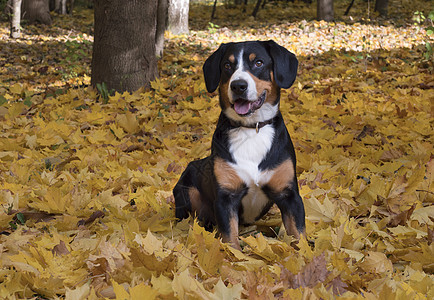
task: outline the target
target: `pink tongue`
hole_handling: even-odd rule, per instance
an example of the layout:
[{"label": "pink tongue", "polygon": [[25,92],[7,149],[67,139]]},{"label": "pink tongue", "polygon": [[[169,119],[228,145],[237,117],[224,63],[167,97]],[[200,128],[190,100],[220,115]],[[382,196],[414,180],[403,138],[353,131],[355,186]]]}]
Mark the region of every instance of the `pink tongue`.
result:
[{"label": "pink tongue", "polygon": [[250,110],[251,106],[251,102],[250,101],[242,100],[237,100],[234,104],[234,110],[235,110],[237,114],[242,115],[247,114]]}]

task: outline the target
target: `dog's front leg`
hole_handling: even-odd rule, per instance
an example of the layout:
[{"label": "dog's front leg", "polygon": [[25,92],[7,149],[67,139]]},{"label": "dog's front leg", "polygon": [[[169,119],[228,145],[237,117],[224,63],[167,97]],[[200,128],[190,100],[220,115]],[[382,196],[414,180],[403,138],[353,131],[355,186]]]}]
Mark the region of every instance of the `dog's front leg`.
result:
[{"label": "dog's front leg", "polygon": [[238,214],[242,197],[246,194],[241,191],[235,193],[223,190],[218,191],[218,198],[214,205],[215,213],[218,229],[222,237],[223,242],[231,244],[235,249],[241,250],[238,238],[239,232],[239,216]]},{"label": "dog's front leg", "polygon": [[222,236],[224,242],[228,242],[232,244],[232,246],[240,250],[241,249],[239,244],[238,237],[239,211],[242,199],[246,194],[248,189],[236,172],[226,161],[221,158],[217,157],[214,162],[214,173],[218,187],[216,200],[214,203],[214,209],[215,217],[219,231]]},{"label": "dog's front leg", "polygon": [[303,204],[302,199],[297,190],[288,188],[275,198],[275,202],[279,208],[281,212],[283,224],[284,224],[287,234],[293,236],[297,239],[299,239],[301,234],[305,234],[305,213]]},{"label": "dog's front leg", "polygon": [[263,190],[266,195],[277,205],[281,212],[282,218],[283,223],[286,231],[289,236],[293,236],[297,239],[299,239],[301,234],[305,234],[305,214],[304,207],[301,196],[299,194],[297,189],[291,185],[281,190],[276,190],[267,185]]}]

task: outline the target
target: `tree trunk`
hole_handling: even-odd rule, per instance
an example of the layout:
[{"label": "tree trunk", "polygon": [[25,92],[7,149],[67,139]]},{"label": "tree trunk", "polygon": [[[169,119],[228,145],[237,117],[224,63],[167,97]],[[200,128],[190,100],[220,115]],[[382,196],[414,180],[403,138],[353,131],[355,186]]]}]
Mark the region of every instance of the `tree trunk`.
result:
[{"label": "tree trunk", "polygon": [[48,25],[51,25],[52,21],[49,12],[49,0],[23,0],[22,9],[22,18],[26,20],[30,23],[40,23]]},{"label": "tree trunk", "polygon": [[62,14],[66,14],[67,12],[66,2],[68,1],[65,0],[61,0],[61,8],[60,13]]},{"label": "tree trunk", "polygon": [[127,91],[132,92],[147,84],[157,76],[157,62],[155,54],[155,39],[157,11],[157,3],[153,0],[94,0],[94,40],[92,60],[92,74],[91,81],[93,86],[105,83],[109,92],[113,89],[120,92]]},{"label": "tree trunk", "polygon": [[260,7],[260,5],[262,0],[257,0],[257,2],[253,11],[252,14],[252,15],[255,19],[258,12]]},{"label": "tree trunk", "polygon": [[49,3],[49,7],[50,11],[55,11],[57,13],[61,12],[60,11],[61,4],[61,0],[50,0]]},{"label": "tree trunk", "polygon": [[50,11],[55,11],[56,13],[63,14],[72,14],[72,12],[75,0],[49,0],[49,5]]},{"label": "tree trunk", "polygon": [[11,29],[11,38],[17,39],[16,38],[21,38],[21,29],[20,25],[21,17],[21,8],[22,0],[12,0],[12,10]]},{"label": "tree trunk", "polygon": [[214,3],[211,16],[211,21],[215,18],[215,14],[216,10],[217,0],[215,0]]},{"label": "tree trunk", "polygon": [[375,5],[375,11],[379,12],[380,16],[385,17],[388,15],[388,0],[376,0]]},{"label": "tree trunk", "polygon": [[334,19],[333,0],[318,0],[317,3],[317,18],[318,20],[333,21]]},{"label": "tree trunk", "polygon": [[189,32],[188,24],[189,6],[189,0],[169,0],[168,17],[168,30],[173,34],[185,34]]},{"label": "tree trunk", "polygon": [[344,14],[346,16],[347,16],[354,3],[354,0],[352,0],[346,10]]},{"label": "tree trunk", "polygon": [[163,55],[164,43],[164,33],[166,29],[167,25],[168,0],[158,0],[157,18],[156,37],[155,43],[156,49],[156,53],[157,57],[162,57]]}]

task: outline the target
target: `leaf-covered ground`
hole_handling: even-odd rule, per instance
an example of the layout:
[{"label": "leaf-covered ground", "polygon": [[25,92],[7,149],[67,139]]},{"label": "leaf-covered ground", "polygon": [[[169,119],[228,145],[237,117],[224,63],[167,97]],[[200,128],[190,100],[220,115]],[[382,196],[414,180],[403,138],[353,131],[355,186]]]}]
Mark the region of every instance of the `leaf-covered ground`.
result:
[{"label": "leaf-covered ground", "polygon": [[[282,2],[268,4],[255,20],[230,7],[218,6],[216,20],[208,24],[211,7],[192,5],[190,22],[193,29],[189,36],[168,36],[164,59],[159,63],[160,79],[153,82],[151,90],[114,95],[105,102],[89,87],[90,60],[92,41],[92,11],[81,11],[73,17],[55,16],[53,27],[25,26],[23,39],[12,41],[8,38],[8,23],[0,24],[0,196],[0,298],[78,299],[107,297],[121,299],[174,299],[235,299],[306,298],[434,299],[433,188],[433,87],[432,63],[423,60],[425,31],[407,24],[414,11],[426,9],[427,1],[389,1],[395,7],[389,20],[378,20],[365,1],[356,1],[351,18],[338,17],[338,23],[313,22],[315,5],[307,6],[300,1],[294,4]],[[171,190],[188,162],[209,154],[211,138],[219,112],[217,94],[206,93],[201,71],[203,62],[221,42],[272,38],[298,55],[300,62],[299,76],[292,88],[282,92],[281,109],[297,152],[297,172],[307,217],[307,236],[302,238],[295,249],[281,228],[280,212],[275,208],[254,226],[241,228],[242,252],[232,249],[192,220],[175,222]],[[342,15],[348,1],[335,1],[336,15]]]}]

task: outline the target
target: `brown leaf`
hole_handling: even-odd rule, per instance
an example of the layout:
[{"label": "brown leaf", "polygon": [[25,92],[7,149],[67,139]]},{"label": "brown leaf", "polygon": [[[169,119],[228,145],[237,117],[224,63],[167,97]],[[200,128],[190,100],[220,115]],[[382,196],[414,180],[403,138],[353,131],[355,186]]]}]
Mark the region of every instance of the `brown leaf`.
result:
[{"label": "brown leaf", "polygon": [[8,212],[8,215],[15,214],[14,219],[15,221],[17,217],[16,214],[17,213],[21,213],[23,216],[25,220],[35,220],[35,222],[47,222],[54,219],[54,218],[56,214],[49,213],[36,211],[22,211],[10,210],[12,211]]},{"label": "brown leaf", "polygon": [[70,252],[67,248],[65,243],[62,239],[57,245],[53,247],[52,252],[54,255],[61,256],[65,255],[70,253]]},{"label": "brown leaf", "polygon": [[83,219],[78,222],[77,225],[79,226],[83,225],[87,225],[91,223],[97,219],[97,218],[101,218],[105,216],[105,213],[103,211],[99,210],[93,212],[91,216],[87,219]]},{"label": "brown leaf", "polygon": [[427,229],[428,235],[428,245],[431,245],[433,243],[434,239],[434,230],[433,230],[428,227]]},{"label": "brown leaf", "polygon": [[319,283],[324,282],[330,273],[327,269],[326,266],[325,254],[323,252],[321,255],[314,257],[312,261],[303,267],[302,271],[295,275],[289,272],[287,269],[283,269],[281,276],[282,281],[284,281],[284,286],[288,286],[294,289],[301,287],[307,287],[311,288],[315,287]]},{"label": "brown leaf", "polygon": [[360,141],[365,137],[368,135],[371,136],[373,136],[375,132],[375,130],[372,126],[368,125],[365,125],[360,133],[357,135],[356,140]]},{"label": "brown leaf", "polygon": [[392,218],[389,224],[390,226],[395,227],[399,225],[405,226],[407,221],[408,221],[414,210],[415,210],[416,206],[414,203],[411,208],[396,215],[392,217]]},{"label": "brown leaf", "polygon": [[131,145],[124,150],[124,152],[129,153],[129,152],[138,151],[143,151],[144,149],[144,147],[143,146],[139,144],[134,144],[136,145]]},{"label": "brown leaf", "polygon": [[333,280],[329,282],[328,287],[328,288],[332,288],[333,294],[336,295],[341,295],[347,291],[347,289],[345,289],[349,286],[344,282],[343,282],[340,276],[338,276],[333,279]]},{"label": "brown leaf", "polygon": [[401,150],[397,149],[392,149],[390,150],[384,151],[380,157],[380,160],[385,161],[392,161],[396,159],[401,158],[404,154]]}]

